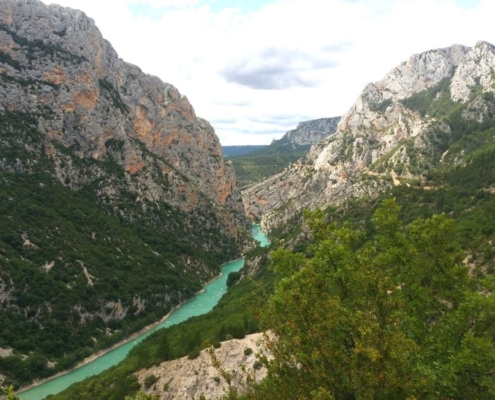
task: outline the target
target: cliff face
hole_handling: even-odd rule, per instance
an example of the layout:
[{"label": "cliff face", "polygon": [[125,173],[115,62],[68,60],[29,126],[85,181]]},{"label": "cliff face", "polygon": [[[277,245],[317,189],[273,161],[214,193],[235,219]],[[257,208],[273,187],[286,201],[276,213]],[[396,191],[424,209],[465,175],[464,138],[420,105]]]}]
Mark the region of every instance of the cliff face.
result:
[{"label": "cliff face", "polygon": [[[172,86],[155,77],[144,74],[139,68],[121,60],[108,41],[103,39],[93,20],[81,12],[30,0],[1,0],[0,5],[0,46],[3,62],[0,66],[3,88],[0,94],[0,110],[30,113],[38,116],[38,129],[50,140],[67,148],[74,148],[77,157],[98,160],[111,160],[125,168],[127,189],[139,195],[139,201],[168,202],[186,211],[194,209],[203,197],[219,208],[223,208],[222,218],[231,235],[237,236],[235,225],[243,222],[240,198],[231,164],[224,161],[218,139],[209,123],[197,117],[189,101]],[[53,160],[57,177],[63,182],[70,178],[70,187],[75,189],[97,177],[102,172],[79,174],[67,164],[61,165],[61,156],[54,146],[49,146],[44,150]],[[172,182],[172,188],[166,192],[150,178],[151,173],[158,173]],[[184,185],[184,179],[192,181]]]},{"label": "cliff face", "polygon": [[[204,283],[218,274],[222,263],[240,256],[243,246],[250,246],[249,228],[231,162],[224,160],[218,139],[209,123],[197,117],[191,104],[176,88],[121,60],[109,42],[104,39],[92,20],[82,12],[53,5],[47,6],[37,0],[0,0],[0,309],[5,333],[0,339],[0,346],[30,355],[25,363],[19,355],[15,356],[15,367],[0,371],[15,383],[22,384],[38,376],[47,376],[72,365],[88,353],[118,340],[131,331],[160,318],[175,304],[192,296]],[[25,375],[22,369],[30,370],[30,359],[41,355],[48,362],[44,367]],[[17,334],[29,328],[29,332],[22,341]],[[52,330],[45,328],[54,324],[59,328]]]},{"label": "cliff face", "polygon": [[473,48],[456,45],[415,55],[395,68],[381,81],[367,85],[352,108],[342,117],[336,133],[313,146],[307,156],[282,172],[247,189],[242,193],[248,215],[253,219],[261,219],[263,228],[268,229],[285,222],[296,213],[306,207],[313,208],[339,203],[351,197],[374,196],[386,187],[399,184],[406,179],[421,178],[427,169],[439,163],[446,149],[444,144],[452,143],[452,127],[440,116],[443,109],[464,106],[463,118],[481,120],[492,112],[492,104],[482,96],[494,91],[495,50],[493,46],[484,42],[480,42]]},{"label": "cliff face", "polygon": [[332,118],[323,118],[301,122],[297,125],[296,129],[288,131],[281,139],[277,141],[281,144],[297,146],[310,146],[326,138],[330,135],[336,132],[340,117],[334,117]]},{"label": "cliff face", "polygon": [[[213,365],[211,356],[207,350],[202,350],[197,359],[191,360],[187,357],[165,362],[151,368],[140,370],[135,374],[142,389],[146,394],[157,396],[161,399],[187,400],[193,398],[217,399],[223,397],[232,387],[241,393],[245,390],[247,381],[258,383],[267,375],[266,367],[259,361],[257,355],[263,353],[266,357],[268,352],[265,343],[264,334],[258,333],[247,336],[243,339],[234,339],[222,342],[220,348],[215,350],[215,356],[220,365],[221,370],[231,375],[231,384],[229,385],[219,371]],[[153,376],[157,378],[156,383],[147,388],[145,381],[148,376]],[[245,349],[252,349],[249,353],[245,353]]]}]

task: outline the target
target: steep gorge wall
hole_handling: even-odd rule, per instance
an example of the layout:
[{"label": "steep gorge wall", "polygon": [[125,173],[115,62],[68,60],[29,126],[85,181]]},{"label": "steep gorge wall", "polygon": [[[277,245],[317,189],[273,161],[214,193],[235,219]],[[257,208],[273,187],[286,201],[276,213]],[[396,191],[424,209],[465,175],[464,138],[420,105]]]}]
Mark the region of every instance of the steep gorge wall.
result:
[{"label": "steep gorge wall", "polygon": [[[493,45],[480,41],[474,48],[456,45],[415,55],[392,70],[381,81],[368,85],[348,112],[342,117],[336,133],[313,146],[307,156],[282,172],[244,190],[243,195],[246,211],[252,219],[260,220],[264,229],[269,229],[286,222],[295,214],[305,208],[323,207],[332,204],[337,204],[351,197],[374,196],[386,187],[400,183],[400,178],[421,178],[421,168],[430,166],[440,161],[442,154],[438,152],[437,142],[443,137],[451,135],[451,127],[441,119],[421,113],[405,106],[403,102],[413,95],[445,83],[450,94],[448,99],[442,97],[444,92],[437,92],[437,100],[474,104],[472,108],[478,110],[484,107],[482,98],[471,99],[477,86],[481,93],[494,92],[495,51]],[[411,148],[419,154],[411,165]],[[471,118],[483,118],[477,111]]]},{"label": "steep gorge wall", "polygon": [[[138,184],[129,184],[131,190],[153,202],[166,201],[187,211],[197,207],[201,197],[218,207],[230,235],[237,236],[236,225],[244,225],[242,205],[233,170],[229,162],[223,160],[219,141],[210,124],[197,116],[188,100],[171,85],[163,82],[159,78],[145,74],[137,67],[121,60],[109,42],[103,39],[93,20],[81,12],[54,5],[46,6],[37,0],[0,0],[0,50],[8,62],[0,64],[3,88],[0,92],[0,110],[19,111],[38,115],[38,129],[50,139],[68,148],[74,148],[76,156],[98,160],[112,159],[127,171],[126,178],[133,177]],[[142,148],[143,143],[159,165],[159,171],[163,176],[187,178],[192,184],[177,183],[166,194],[150,177],[150,161]],[[63,167],[59,161],[62,157],[52,145],[45,150],[55,163],[57,176],[65,181],[70,177],[71,187],[75,188],[94,178],[98,173],[83,176]]]}]

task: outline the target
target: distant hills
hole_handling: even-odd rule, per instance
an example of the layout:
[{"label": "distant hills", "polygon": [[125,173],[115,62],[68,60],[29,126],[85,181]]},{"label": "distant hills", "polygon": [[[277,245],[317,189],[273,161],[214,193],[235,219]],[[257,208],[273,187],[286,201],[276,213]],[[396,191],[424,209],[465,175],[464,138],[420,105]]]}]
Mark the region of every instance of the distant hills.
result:
[{"label": "distant hills", "polygon": [[224,157],[228,158],[229,157],[234,157],[248,154],[253,152],[264,148],[268,146],[269,145],[242,145],[238,146],[222,146],[222,149]]},{"label": "distant hills", "polygon": [[288,131],[281,139],[275,140],[269,145],[242,155],[241,154],[230,157],[235,168],[239,186],[244,187],[254,183],[282,170],[305,155],[312,145],[327,137],[336,131],[340,117],[334,117],[332,118],[324,118],[302,122],[293,130]]}]

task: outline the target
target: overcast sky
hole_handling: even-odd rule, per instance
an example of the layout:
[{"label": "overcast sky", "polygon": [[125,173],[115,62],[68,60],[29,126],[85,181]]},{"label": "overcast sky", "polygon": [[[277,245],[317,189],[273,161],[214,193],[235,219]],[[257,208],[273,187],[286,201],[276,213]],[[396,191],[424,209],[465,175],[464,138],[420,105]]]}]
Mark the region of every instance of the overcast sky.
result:
[{"label": "overcast sky", "polygon": [[82,10],[95,20],[104,37],[112,43],[121,58],[137,65],[144,71],[172,84],[190,100],[198,116],[210,120],[223,145],[252,144],[268,144],[304,120],[342,115],[350,108],[366,84],[379,80],[392,68],[415,53],[459,43],[472,47],[479,39],[495,43],[494,19],[495,0],[57,0],[56,4]]}]

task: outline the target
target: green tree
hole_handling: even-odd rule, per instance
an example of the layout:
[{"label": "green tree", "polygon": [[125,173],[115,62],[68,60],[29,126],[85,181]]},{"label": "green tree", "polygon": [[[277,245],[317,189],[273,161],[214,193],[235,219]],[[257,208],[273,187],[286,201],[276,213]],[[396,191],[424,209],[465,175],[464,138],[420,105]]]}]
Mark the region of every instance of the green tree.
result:
[{"label": "green tree", "polygon": [[347,226],[338,228],[335,224],[326,224],[320,211],[307,214],[308,223],[313,233],[314,243],[307,256],[295,255],[285,250],[278,250],[272,257],[274,267],[284,275],[268,305],[265,317],[266,324],[274,334],[268,344],[274,359],[266,362],[269,372],[268,379],[248,396],[252,398],[293,399],[361,399],[466,398],[489,399],[495,395],[495,340],[495,300],[492,294],[495,289],[495,280],[490,278],[480,281],[472,279],[462,261],[463,255],[451,242],[452,221],[442,215],[416,220],[405,228],[398,217],[399,208],[393,200],[386,200],[373,217],[375,232],[371,238]]},{"label": "green tree", "polygon": [[21,400],[15,394],[13,386],[9,386],[5,389],[6,399],[7,400]]}]

